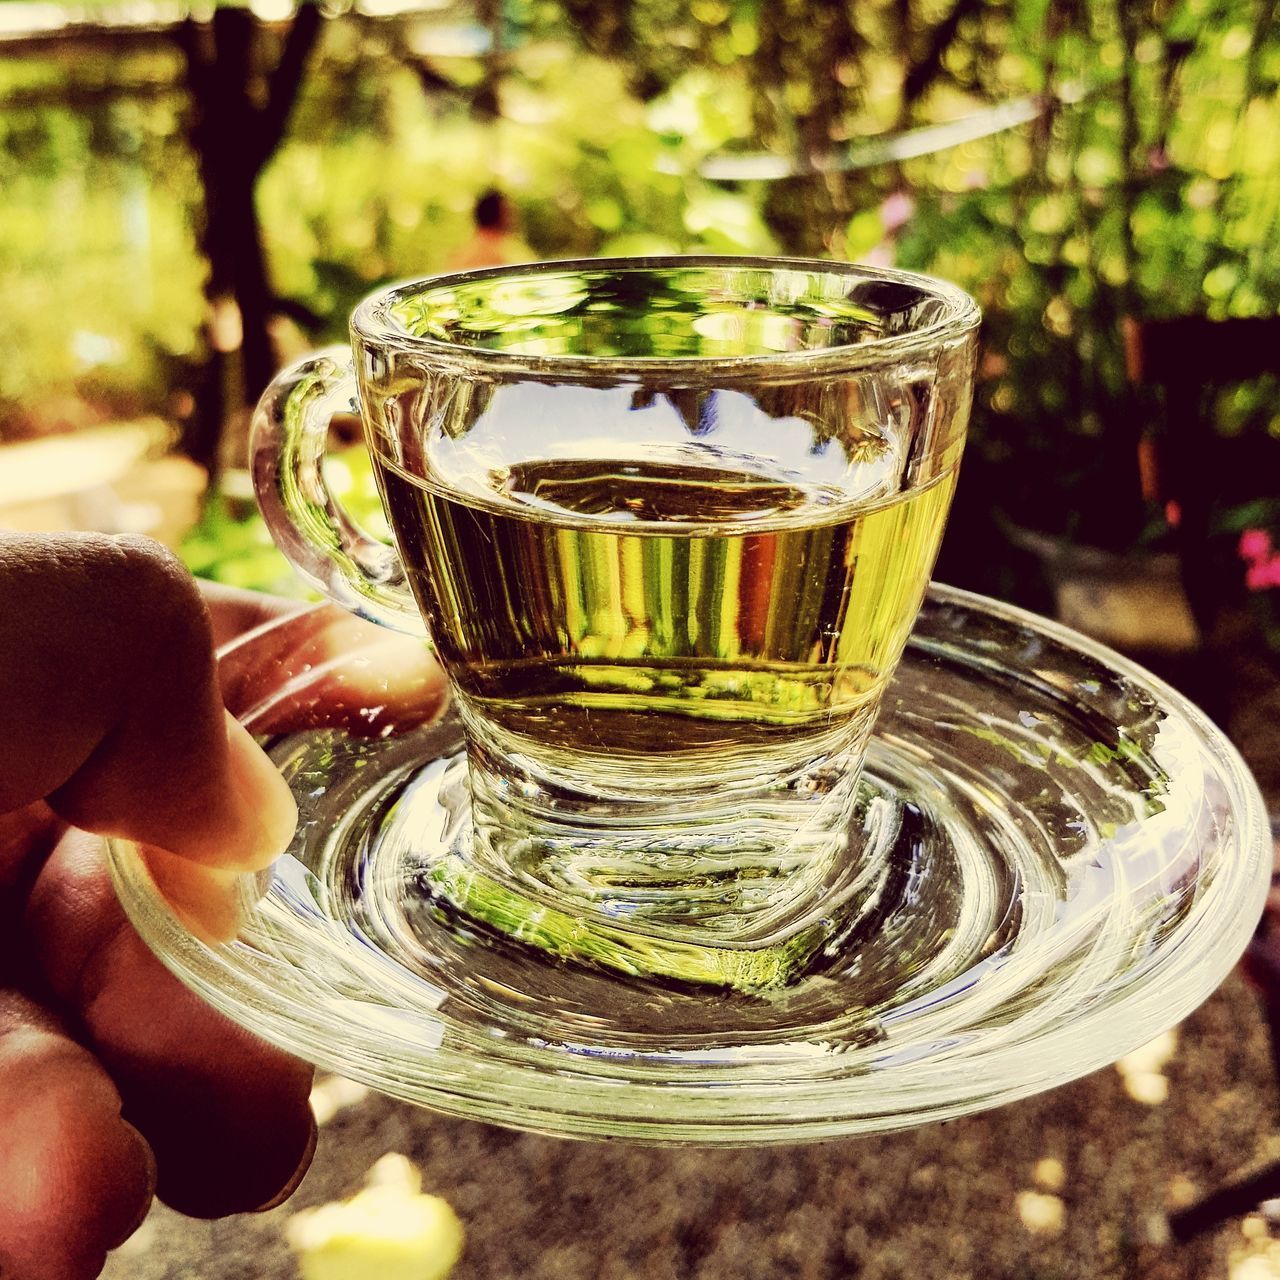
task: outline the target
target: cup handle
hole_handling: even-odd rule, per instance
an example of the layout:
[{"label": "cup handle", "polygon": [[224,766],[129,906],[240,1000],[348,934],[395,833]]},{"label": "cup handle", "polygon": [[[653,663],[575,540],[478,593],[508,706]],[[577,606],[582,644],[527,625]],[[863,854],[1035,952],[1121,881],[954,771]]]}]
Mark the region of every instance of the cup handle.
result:
[{"label": "cup handle", "polygon": [[259,508],[275,542],[301,575],[336,603],[364,618],[412,635],[427,635],[397,551],[365,532],[336,500],[325,485],[323,466],[331,420],[338,413],[359,413],[358,390],[349,349],[337,345],[314,353],[279,372],[265,391],[254,414],[250,448],[253,483]]}]

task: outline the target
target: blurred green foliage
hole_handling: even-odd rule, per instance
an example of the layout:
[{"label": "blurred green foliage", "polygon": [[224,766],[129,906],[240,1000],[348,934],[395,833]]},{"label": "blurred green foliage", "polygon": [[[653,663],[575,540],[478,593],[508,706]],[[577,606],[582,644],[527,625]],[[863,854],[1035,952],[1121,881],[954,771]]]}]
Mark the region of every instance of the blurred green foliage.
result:
[{"label": "blurred green foliage", "polygon": [[181,137],[182,98],[170,88],[181,70],[178,55],[128,55],[108,69],[20,55],[20,47],[0,46],[0,289],[0,343],[8,355],[0,365],[0,439],[28,436],[102,419],[164,410],[176,369],[198,356],[204,267],[196,252],[192,218],[199,192],[193,160]]},{"label": "blurred green foliage", "polygon": [[[1101,545],[1130,545],[1157,524],[1137,493],[1136,446],[1153,408],[1127,388],[1119,326],[1121,316],[1274,314],[1280,300],[1280,28],[1274,0],[1070,0],[874,0],[859,4],[749,0],[506,0],[495,58],[466,5],[374,20],[353,12],[328,20],[285,139],[258,187],[274,287],[321,317],[308,341],[341,338],[350,306],[385,279],[439,271],[470,235],[474,196],[495,183],[514,199],[522,235],[541,257],[677,251],[828,254],[927,270],[969,287],[987,310],[986,349],[962,503]],[[137,52],[103,59],[89,36],[55,54],[0,54],[0,264],[0,439],[168,405],[202,355],[202,264],[195,249],[202,194],[186,139],[181,57],[159,37]],[[865,141],[959,120],[1025,98],[1034,119],[957,146],[885,146],[869,161]],[[1245,391],[1228,416],[1230,429],[1280,432],[1274,397]],[[233,540],[234,511],[211,510],[192,562],[209,566],[207,543]],[[497,77],[499,116],[477,109],[480,87]],[[753,177],[756,153],[774,157],[774,177]]]}]

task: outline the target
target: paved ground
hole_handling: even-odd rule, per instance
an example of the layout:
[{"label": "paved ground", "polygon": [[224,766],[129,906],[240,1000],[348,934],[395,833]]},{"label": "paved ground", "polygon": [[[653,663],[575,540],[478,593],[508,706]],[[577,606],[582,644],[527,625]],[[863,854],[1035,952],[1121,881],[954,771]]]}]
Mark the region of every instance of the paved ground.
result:
[{"label": "paved ground", "polygon": [[1280,1130],[1266,1040],[1252,991],[1234,977],[1177,1031],[1175,1051],[1162,1068],[1168,1095],[1143,1076],[1145,1102],[1130,1096],[1135,1076],[1112,1067],[1057,1091],[980,1116],[889,1137],[755,1151],[658,1150],[559,1142],[441,1118],[372,1096],[345,1108],[324,1126],[313,1168],[292,1203],[265,1215],[194,1224],[160,1208],[108,1266],[108,1280],[239,1280],[296,1276],[281,1228],[297,1208],[351,1195],[375,1159],[391,1150],[407,1155],[421,1168],[426,1188],[447,1198],[466,1224],[467,1248],[453,1280],[686,1280],[827,1280],[854,1275],[865,1280],[1122,1280],[1192,1280],[1228,1276],[1231,1254],[1260,1253],[1235,1223],[1191,1248],[1164,1245],[1164,1212],[1254,1161],[1280,1154]]}]

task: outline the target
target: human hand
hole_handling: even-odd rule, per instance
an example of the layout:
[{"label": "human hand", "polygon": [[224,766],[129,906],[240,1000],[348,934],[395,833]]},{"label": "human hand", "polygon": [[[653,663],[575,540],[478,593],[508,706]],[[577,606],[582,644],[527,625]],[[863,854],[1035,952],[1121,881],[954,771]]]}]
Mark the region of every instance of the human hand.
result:
[{"label": "human hand", "polygon": [[[315,1143],[308,1103],[311,1070],[234,1026],[188,992],[156,961],[127,923],[108,882],[99,841],[76,827],[139,841],[157,884],[194,931],[216,938],[235,931],[232,885],[239,873],[265,866],[289,842],[296,816],[287,788],[265,755],[222,707],[258,706],[262,732],[349,721],[374,690],[401,727],[431,719],[443,702],[443,679],[422,645],[383,633],[333,608],[304,610],[240,593],[216,595],[211,616],[186,571],[152,543],[90,535],[32,536],[0,533],[0,1275],[7,1280],[83,1280],[99,1273],[106,1252],[131,1234],[155,1194],[176,1209],[202,1218],[267,1207],[283,1200],[302,1178]],[[231,648],[218,671],[211,645],[249,627],[259,627],[254,645]],[[330,678],[335,654],[367,647],[370,661],[344,667],[344,684]],[[297,677],[274,698],[282,672]]]}]

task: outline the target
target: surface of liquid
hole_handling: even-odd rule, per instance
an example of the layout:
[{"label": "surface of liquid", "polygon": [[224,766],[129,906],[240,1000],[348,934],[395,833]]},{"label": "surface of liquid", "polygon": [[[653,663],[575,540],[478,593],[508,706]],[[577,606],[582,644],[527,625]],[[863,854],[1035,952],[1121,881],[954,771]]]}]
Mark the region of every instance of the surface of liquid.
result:
[{"label": "surface of liquid", "polygon": [[861,506],[834,506],[831,492],[789,472],[774,476],[758,458],[750,470],[709,463],[527,459],[490,472],[485,501],[446,493],[383,462],[380,475],[401,551],[439,652],[461,692],[462,709],[502,736],[502,750],[594,759],[603,771],[643,760],[650,780],[667,765],[678,789],[691,755],[713,760],[716,776],[786,767],[786,759],[843,752],[866,732],[876,699],[902,650],[934,562],[954,484],[954,470],[928,486]]}]

